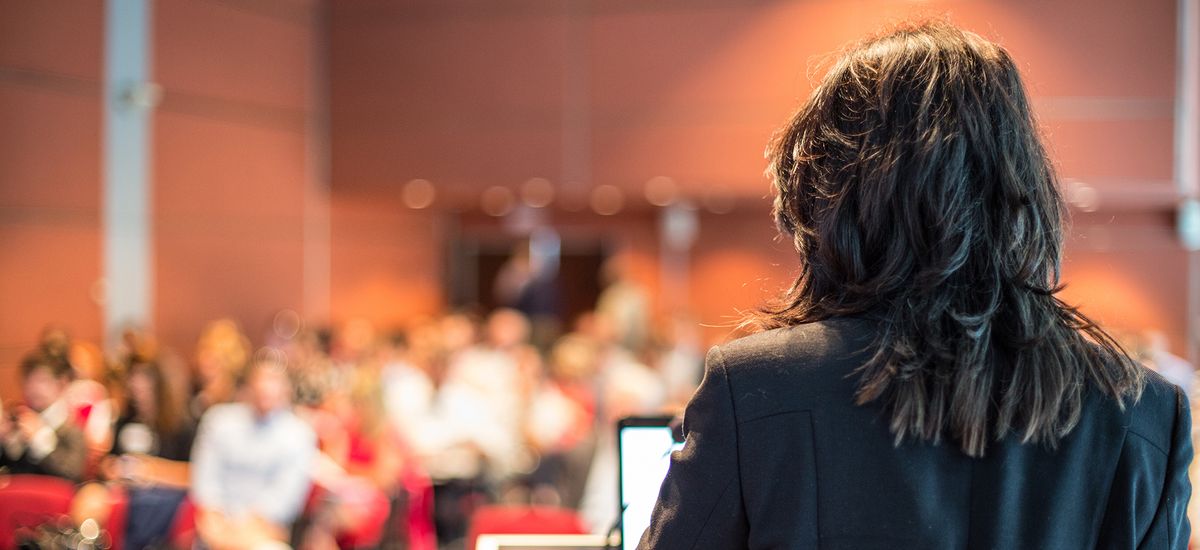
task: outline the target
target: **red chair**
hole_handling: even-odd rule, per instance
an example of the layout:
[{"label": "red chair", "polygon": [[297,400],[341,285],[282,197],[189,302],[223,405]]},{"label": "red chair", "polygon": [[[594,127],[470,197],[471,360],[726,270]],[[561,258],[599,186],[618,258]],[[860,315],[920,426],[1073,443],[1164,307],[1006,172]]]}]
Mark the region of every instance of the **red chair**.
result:
[{"label": "red chair", "polygon": [[168,539],[174,548],[192,548],[196,538],[195,515],[195,509],[190,496],[184,499],[177,510],[173,524],[169,532]]},{"label": "red chair", "polygon": [[433,498],[433,487],[431,479],[417,464],[415,460],[408,460],[402,476],[402,482],[408,498],[405,513],[401,518],[405,525],[404,530],[407,534],[408,550],[437,550],[437,540],[433,520],[434,507]]},{"label": "red chair", "polygon": [[111,550],[123,550],[123,539],[128,519],[129,501],[127,492],[121,486],[111,486],[109,490],[109,516],[105,528],[109,533],[111,540],[110,546]]},{"label": "red chair", "polygon": [[575,511],[563,508],[539,506],[484,506],[472,515],[466,549],[474,549],[478,537],[483,534],[587,534],[588,531],[582,520]]},{"label": "red chair", "polygon": [[378,546],[381,541],[390,510],[390,503],[387,495],[375,488],[374,490],[362,491],[354,495],[357,511],[364,516],[360,518],[361,523],[357,528],[337,534],[337,543],[339,548],[366,548]]},{"label": "red chair", "polygon": [[17,534],[21,529],[31,529],[50,521],[55,521],[69,513],[71,503],[75,490],[74,484],[67,480],[55,477],[35,475],[15,475],[0,478],[0,548],[11,548],[15,546]]}]

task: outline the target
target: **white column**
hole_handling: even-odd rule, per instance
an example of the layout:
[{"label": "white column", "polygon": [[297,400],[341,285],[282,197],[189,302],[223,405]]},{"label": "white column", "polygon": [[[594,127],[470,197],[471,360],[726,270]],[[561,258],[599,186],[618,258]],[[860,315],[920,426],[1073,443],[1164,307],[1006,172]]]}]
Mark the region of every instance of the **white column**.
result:
[{"label": "white column", "polygon": [[148,327],[152,323],[153,272],[150,207],[150,117],[160,94],[157,86],[150,82],[151,15],[150,0],[108,0],[106,5],[103,137],[103,267],[106,286],[104,322],[106,335],[112,340],[120,329],[131,324]]},{"label": "white column", "polygon": [[695,205],[677,202],[659,210],[660,270],[660,285],[663,304],[668,311],[678,311],[691,312],[691,251],[700,229],[700,218]]}]

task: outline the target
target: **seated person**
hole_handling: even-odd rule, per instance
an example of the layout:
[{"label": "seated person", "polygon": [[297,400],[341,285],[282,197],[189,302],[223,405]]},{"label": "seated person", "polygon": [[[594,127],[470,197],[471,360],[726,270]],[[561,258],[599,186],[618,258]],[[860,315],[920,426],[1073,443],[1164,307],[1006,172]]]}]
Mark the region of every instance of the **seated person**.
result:
[{"label": "seated person", "polygon": [[291,385],[285,367],[271,358],[260,358],[251,364],[244,383],[242,402],[213,405],[201,419],[191,457],[191,496],[196,508],[197,535],[211,549],[280,547],[288,540],[289,528],[304,507],[310,488],[310,472],[317,448],[314,432],[291,411]]},{"label": "seated person", "polygon": [[[123,391],[128,398],[114,429],[115,435],[110,453],[100,462],[100,476],[110,482],[124,484],[128,495],[130,520],[125,527],[124,547],[138,550],[164,542],[188,488],[188,465],[194,433],[194,427],[160,363],[155,361],[134,362],[128,369]],[[82,487],[77,493],[72,507],[74,519],[79,523],[90,518],[104,525],[107,519],[109,488],[106,484],[92,483]]]},{"label": "seated person", "polygon": [[113,424],[121,410],[119,403],[123,388],[115,387],[124,381],[119,369],[110,369],[99,347],[90,342],[72,341],[66,356],[73,369],[73,381],[67,388],[64,398],[83,430],[89,453],[87,463],[90,473],[94,473],[94,468],[112,446]]},{"label": "seated person", "polygon": [[20,381],[24,403],[0,415],[0,468],[12,474],[34,474],[56,476],[78,482],[83,476],[87,452],[83,432],[71,418],[71,411],[62,396],[71,380],[71,366],[64,356],[35,351],[24,358],[20,365]]}]

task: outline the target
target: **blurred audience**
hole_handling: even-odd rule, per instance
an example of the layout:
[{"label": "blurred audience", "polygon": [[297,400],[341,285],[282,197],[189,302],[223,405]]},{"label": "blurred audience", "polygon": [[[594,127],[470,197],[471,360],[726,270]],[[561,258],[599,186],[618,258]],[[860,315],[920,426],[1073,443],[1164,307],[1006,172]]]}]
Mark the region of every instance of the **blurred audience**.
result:
[{"label": "blurred audience", "polygon": [[[307,328],[294,312],[281,312],[261,341],[269,346],[252,353],[251,340],[232,319],[218,319],[201,328],[190,365],[178,360],[146,330],[126,329],[108,355],[92,343],[72,340],[63,329],[49,328],[21,366],[22,403],[9,406],[0,424],[0,461],[8,472],[53,475],[86,482],[77,490],[71,513],[77,526],[90,519],[105,529],[123,529],[124,548],[156,548],[179,543],[180,522],[206,548],[433,548],[434,526],[441,548],[460,548],[473,511],[490,503],[551,505],[578,510],[598,532],[616,517],[615,449],[611,432],[616,417],[663,412],[664,405],[683,403],[699,381],[702,357],[692,320],[678,313],[632,331],[625,321],[642,316],[634,288],[614,288],[603,311],[582,316],[571,333],[553,337],[544,356],[531,342],[531,321],[519,310],[500,308],[482,319],[466,311],[416,321],[404,330],[384,334],[365,321],[353,320],[333,330]],[[129,522],[109,525],[110,506],[127,498]]]}]

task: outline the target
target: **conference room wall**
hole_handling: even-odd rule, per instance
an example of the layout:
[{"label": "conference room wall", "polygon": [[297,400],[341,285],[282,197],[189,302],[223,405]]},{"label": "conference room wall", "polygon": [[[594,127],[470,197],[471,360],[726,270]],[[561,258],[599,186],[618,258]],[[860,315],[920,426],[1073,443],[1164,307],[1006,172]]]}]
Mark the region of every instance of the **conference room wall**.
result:
[{"label": "conference room wall", "polygon": [[[941,15],[1006,45],[1020,65],[1066,190],[1079,188],[1100,198],[1078,214],[1067,240],[1065,297],[1109,324],[1131,332],[1152,327],[1165,331],[1176,353],[1186,353],[1186,257],[1173,234],[1175,194],[1172,178],[1176,29],[1175,0],[1089,2],[826,0],[742,2],[681,0],[566,3],[416,0],[400,3],[366,0],[331,4],[331,143],[334,193],[397,193],[412,178],[430,179],[438,187],[440,206],[478,211],[478,193],[494,184],[516,189],[529,177],[545,177],[566,190],[573,180],[621,186],[629,203],[640,202],[645,181],[668,175],[699,203],[715,191],[738,201],[734,215],[707,215],[693,255],[693,307],[707,320],[736,317],[735,309],[752,307],[790,278],[797,258],[768,239],[763,151],[772,133],[807,94],[829,52],[889,22],[920,15]],[[429,253],[425,265],[443,265],[437,246],[407,254]],[[658,284],[657,262],[646,260],[645,284]],[[628,230],[621,215],[612,218],[612,231]],[[1110,234],[1101,247],[1089,235]]]},{"label": "conference room wall", "polygon": [[[442,308],[447,208],[476,211],[479,192],[494,184],[515,188],[530,177],[620,186],[633,209],[648,178],[668,175],[701,204],[711,191],[738,204],[731,214],[701,213],[701,235],[691,255],[690,303],[702,322],[719,325],[787,283],[797,260],[771,233],[765,208],[762,150],[770,134],[811,87],[809,68],[824,53],[885,22],[920,11],[939,13],[1006,44],[1020,62],[1062,176],[1094,189],[1100,199],[1094,214],[1080,214],[1068,240],[1065,295],[1111,325],[1162,328],[1180,353],[1185,330],[1185,257],[1173,235],[1171,171],[1175,49],[1175,1],[1097,2],[824,0],[744,2],[710,0],[612,1],[579,4],[518,1],[194,2],[164,0],[154,3],[153,75],[166,92],[152,123],[154,325],[168,344],[187,354],[202,323],[216,316],[234,316],[259,340],[276,311],[287,308],[320,321],[367,317],[386,325]],[[0,2],[0,230],[0,397],[12,398],[15,365],[45,324],[58,321],[82,339],[102,339],[101,104],[103,1]],[[599,234],[625,235],[638,279],[656,292],[660,283],[656,222],[619,215],[588,223]],[[402,184],[416,177],[436,182],[440,199],[427,211],[410,211],[398,198]],[[714,326],[705,335],[718,340],[725,329]],[[333,167],[324,171],[326,144]]]},{"label": "conference room wall", "polygon": [[101,2],[0,0],[0,111],[0,368],[0,399],[14,398],[16,365],[45,325],[56,322],[84,338],[96,340],[100,335],[102,311],[92,294],[101,276],[100,251],[100,154],[102,7]]}]

